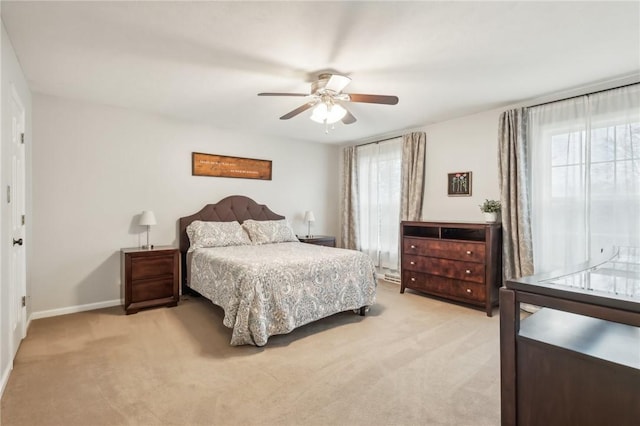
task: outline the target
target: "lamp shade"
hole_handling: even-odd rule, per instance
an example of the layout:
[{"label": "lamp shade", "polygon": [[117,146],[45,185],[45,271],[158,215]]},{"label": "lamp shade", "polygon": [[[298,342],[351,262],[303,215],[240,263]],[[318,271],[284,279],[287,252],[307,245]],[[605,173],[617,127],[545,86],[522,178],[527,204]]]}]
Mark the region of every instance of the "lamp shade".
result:
[{"label": "lamp shade", "polygon": [[314,215],[312,211],[306,211],[305,213],[304,220],[308,222],[314,222],[315,220],[315,219]]},{"label": "lamp shade", "polygon": [[157,224],[155,216],[153,212],[154,211],[143,211],[140,217],[139,224],[140,225],[147,225],[147,226],[151,225],[155,225]]},{"label": "lamp shade", "polygon": [[328,104],[324,102],[320,102],[314,108],[312,114],[310,118],[314,121],[320,123],[324,123],[331,124],[335,123],[340,120],[345,116],[347,112],[345,108],[340,105],[336,104]]}]

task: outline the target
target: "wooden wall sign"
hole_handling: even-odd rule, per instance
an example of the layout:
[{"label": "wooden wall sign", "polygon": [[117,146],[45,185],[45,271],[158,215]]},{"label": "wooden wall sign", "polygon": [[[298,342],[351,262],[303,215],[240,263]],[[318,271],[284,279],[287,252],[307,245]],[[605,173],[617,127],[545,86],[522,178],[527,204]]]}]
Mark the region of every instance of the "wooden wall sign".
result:
[{"label": "wooden wall sign", "polygon": [[250,159],[248,158],[225,156],[192,152],[192,176],[199,176],[224,177],[272,180],[272,161],[268,160]]}]

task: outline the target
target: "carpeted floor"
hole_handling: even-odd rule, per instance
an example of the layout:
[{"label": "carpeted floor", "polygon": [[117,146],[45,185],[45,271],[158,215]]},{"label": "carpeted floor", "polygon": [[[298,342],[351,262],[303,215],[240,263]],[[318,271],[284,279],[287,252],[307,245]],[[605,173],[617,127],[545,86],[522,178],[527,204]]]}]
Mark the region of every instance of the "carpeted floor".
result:
[{"label": "carpeted floor", "polygon": [[499,321],[497,310],[491,319],[482,311],[434,300],[410,291],[401,296],[398,285],[379,282],[377,303],[365,318],[347,312],[307,325],[287,335],[271,337],[266,347],[229,347],[230,331],[222,325],[222,311],[202,298],[184,298],[177,308],[158,308],[125,317],[121,307],[111,308],[33,321],[18,353],[12,373],[2,399],[1,426],[28,425],[344,425],[496,425],[500,424]]}]

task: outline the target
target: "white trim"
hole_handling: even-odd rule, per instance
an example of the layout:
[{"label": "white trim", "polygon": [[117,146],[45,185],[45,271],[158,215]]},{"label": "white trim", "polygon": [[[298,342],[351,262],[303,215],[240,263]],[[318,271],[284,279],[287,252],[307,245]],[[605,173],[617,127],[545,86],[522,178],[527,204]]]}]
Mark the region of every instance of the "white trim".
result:
[{"label": "white trim", "polygon": [[119,299],[115,299],[117,300],[113,300],[88,304],[83,305],[79,305],[62,308],[43,311],[35,312],[32,313],[29,319],[29,323],[33,320],[38,319],[57,316],[62,315],[81,312],[98,309],[122,305],[122,301]]},{"label": "white trim", "polygon": [[8,363],[6,368],[2,375],[0,383],[0,397],[2,396],[8,382],[10,375],[11,372],[13,368],[13,361]]}]

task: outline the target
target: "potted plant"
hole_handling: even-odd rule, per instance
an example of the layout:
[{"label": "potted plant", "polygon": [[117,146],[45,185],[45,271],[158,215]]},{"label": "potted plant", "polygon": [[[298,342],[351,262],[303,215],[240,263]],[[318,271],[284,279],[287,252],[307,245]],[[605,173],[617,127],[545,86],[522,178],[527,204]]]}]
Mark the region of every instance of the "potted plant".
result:
[{"label": "potted plant", "polygon": [[485,199],[484,203],[479,206],[481,211],[485,214],[485,221],[489,223],[493,223],[497,221],[498,214],[501,209],[501,205],[499,200],[493,200]]}]

